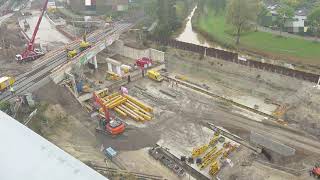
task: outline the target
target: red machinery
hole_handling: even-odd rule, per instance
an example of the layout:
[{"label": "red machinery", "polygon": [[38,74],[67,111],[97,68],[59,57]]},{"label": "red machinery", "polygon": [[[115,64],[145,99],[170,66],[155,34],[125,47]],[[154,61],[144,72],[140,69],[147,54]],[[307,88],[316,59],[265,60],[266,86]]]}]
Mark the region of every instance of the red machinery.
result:
[{"label": "red machinery", "polygon": [[152,60],[150,58],[144,57],[143,58],[136,60],[136,65],[139,67],[145,69],[143,68],[147,68],[151,66],[152,64]]},{"label": "red machinery", "polygon": [[101,108],[102,106],[105,116],[104,118],[100,120],[99,127],[95,129],[99,132],[106,133],[106,132],[112,135],[118,135],[124,132],[125,128],[125,126],[123,122],[120,119],[116,118],[110,118],[110,115],[108,107],[105,106],[99,95],[94,92],[93,95],[94,102],[98,104]]},{"label": "red machinery", "polygon": [[320,167],[316,165],[310,172],[310,176],[311,175],[319,179],[320,177]]},{"label": "red machinery", "polygon": [[37,33],[44,14],[47,8],[48,0],[45,0],[45,3],[42,9],[41,15],[40,15],[33,33],[32,37],[28,43],[26,48],[24,52],[21,54],[17,54],[16,56],[16,60],[19,62],[29,61],[34,60],[44,55],[44,54],[41,50],[37,49],[34,48],[34,44]]}]

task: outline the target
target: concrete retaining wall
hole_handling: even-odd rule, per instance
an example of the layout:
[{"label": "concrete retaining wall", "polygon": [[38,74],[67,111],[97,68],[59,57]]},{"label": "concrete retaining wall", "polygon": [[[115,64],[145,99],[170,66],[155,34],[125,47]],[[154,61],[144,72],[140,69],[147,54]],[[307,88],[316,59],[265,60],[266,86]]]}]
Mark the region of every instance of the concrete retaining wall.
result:
[{"label": "concrete retaining wall", "polygon": [[150,57],[150,54],[149,49],[144,50],[140,50],[124,46],[120,49],[119,53],[120,55],[133,59],[138,59],[144,57]]},{"label": "concrete retaining wall", "polygon": [[269,137],[265,135],[259,134],[255,132],[251,132],[250,137],[250,141],[253,143],[257,144],[273,151],[276,152],[281,155],[286,156],[291,156],[295,154],[295,149],[281,143],[273,140]]},{"label": "concrete retaining wall", "polygon": [[142,50],[137,49],[125,46],[123,42],[119,40],[118,40],[109,48],[118,54],[133,59],[138,59],[144,57],[148,57],[155,61],[160,62],[164,62],[164,57],[165,53],[151,48]]},{"label": "concrete retaining wall", "polygon": [[154,61],[161,62],[161,63],[165,61],[164,60],[165,53],[161,51],[154,49],[149,49],[150,53],[150,58],[154,60]]}]

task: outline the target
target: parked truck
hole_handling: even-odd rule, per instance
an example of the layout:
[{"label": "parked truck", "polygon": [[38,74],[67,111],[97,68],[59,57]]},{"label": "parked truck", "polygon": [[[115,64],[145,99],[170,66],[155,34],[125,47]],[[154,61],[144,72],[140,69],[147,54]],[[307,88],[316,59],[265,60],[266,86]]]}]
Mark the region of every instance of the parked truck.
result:
[{"label": "parked truck", "polygon": [[159,82],[163,81],[163,78],[160,73],[154,70],[151,70],[147,71],[147,76],[151,79],[156,81]]},{"label": "parked truck", "polygon": [[0,94],[2,93],[11,87],[15,82],[15,78],[13,77],[6,76],[4,77],[0,77]]}]

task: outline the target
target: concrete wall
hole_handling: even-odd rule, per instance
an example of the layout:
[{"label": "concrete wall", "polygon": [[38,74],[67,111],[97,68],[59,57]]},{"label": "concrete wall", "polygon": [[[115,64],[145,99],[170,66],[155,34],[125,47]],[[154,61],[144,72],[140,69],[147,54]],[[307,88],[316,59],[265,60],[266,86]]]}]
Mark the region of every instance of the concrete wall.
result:
[{"label": "concrete wall", "polygon": [[113,51],[123,56],[133,59],[138,59],[144,57],[148,57],[155,61],[160,62],[164,62],[164,57],[165,53],[151,48],[142,50],[129,47],[125,46],[123,42],[119,40],[118,40],[109,48]]},{"label": "concrete wall", "polygon": [[279,154],[285,156],[291,156],[295,154],[295,149],[281,143],[273,140],[269,137],[261,134],[259,134],[255,132],[251,132],[250,137],[250,141],[255,144],[259,145],[273,151],[278,153]]},{"label": "concrete wall", "polygon": [[120,48],[118,53],[123,56],[133,59],[138,59],[144,57],[148,57],[150,56],[149,49],[144,50],[140,50],[129,47],[123,46],[124,47]]},{"label": "concrete wall", "polygon": [[55,84],[57,84],[65,79],[66,75],[65,72],[70,72],[72,68],[71,65],[72,67],[73,62],[70,62],[66,64],[65,65],[58,69],[56,68],[58,70],[53,70],[50,76],[50,77]]},{"label": "concrete wall", "polygon": [[157,61],[163,63],[164,61],[164,59],[165,53],[161,51],[154,49],[149,49],[150,51],[150,58],[154,60],[155,61]]}]

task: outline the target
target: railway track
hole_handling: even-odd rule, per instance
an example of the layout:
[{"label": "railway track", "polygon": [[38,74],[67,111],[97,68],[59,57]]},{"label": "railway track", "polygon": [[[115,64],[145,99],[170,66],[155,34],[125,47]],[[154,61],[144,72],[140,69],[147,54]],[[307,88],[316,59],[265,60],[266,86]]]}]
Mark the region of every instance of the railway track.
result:
[{"label": "railway track", "polygon": [[[76,40],[63,47],[56,50],[50,52],[38,60],[39,62],[31,71],[24,74],[20,75],[16,78],[16,82],[13,88],[15,89],[16,94],[21,94],[32,88],[33,86],[42,81],[50,75],[52,70],[68,62],[67,58],[67,54],[65,50],[66,46],[71,49],[79,48],[79,44],[80,40]],[[93,44],[96,44],[104,40],[108,37],[115,33],[120,33],[126,30],[133,24],[126,23],[122,24],[117,24],[114,28],[110,29],[102,30],[98,30],[88,35],[88,41]],[[0,101],[4,101],[9,100],[13,98],[12,94],[10,92],[6,92],[0,95]],[[85,51],[81,54],[89,52]]]},{"label": "railway track", "polygon": [[161,176],[152,175],[141,173],[133,172],[122,170],[106,167],[98,166],[94,165],[90,165],[92,168],[101,173],[107,175],[110,173],[119,174],[128,175],[132,175],[136,177],[137,178],[145,180],[163,180],[163,177]]},{"label": "railway track", "polygon": [[[273,116],[264,116],[272,119],[271,120],[259,121],[253,120],[244,116],[240,116],[239,118],[239,114],[227,112],[231,115],[225,115],[218,111],[213,108],[211,113],[220,118],[211,118],[201,117],[201,119],[211,122],[212,121],[219,122],[223,124],[227,124],[245,129],[250,132],[252,131],[266,135],[274,140],[279,141],[285,144],[298,149],[314,153],[320,154],[320,142],[317,140],[306,135],[302,132],[284,125],[277,124],[276,122],[272,123],[274,119],[272,120]],[[164,76],[164,77],[171,80],[176,82],[181,85],[199,92],[210,96],[216,99],[224,100],[222,97],[206,91],[205,90],[187,83],[168,76]],[[248,110],[248,109],[252,109],[241,104],[240,108]],[[266,113],[256,113],[255,111],[251,111],[259,115],[263,115]],[[192,117],[193,115],[186,112],[183,113],[187,114]],[[232,101],[227,99],[227,103]],[[238,116],[236,119],[234,115]]]}]

